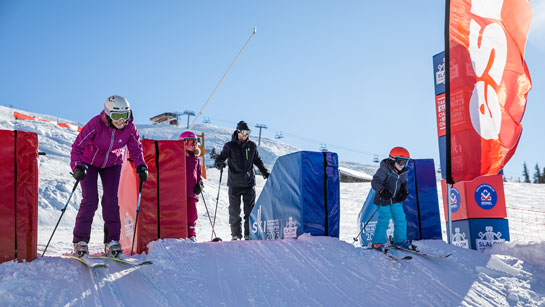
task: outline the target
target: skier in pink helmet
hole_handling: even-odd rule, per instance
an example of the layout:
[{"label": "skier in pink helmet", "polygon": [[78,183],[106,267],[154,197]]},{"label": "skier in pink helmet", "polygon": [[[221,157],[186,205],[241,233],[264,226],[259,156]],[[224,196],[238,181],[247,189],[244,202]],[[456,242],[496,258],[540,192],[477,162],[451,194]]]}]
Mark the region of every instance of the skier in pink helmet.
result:
[{"label": "skier in pink helmet", "polygon": [[147,180],[147,166],[143,157],[142,148],[137,130],[133,122],[133,118],[128,99],[115,95],[109,97],[104,104],[104,109],[101,113],[90,120],[83,128],[72,145],[71,158],[71,166],[74,178],[81,182],[82,200],[77,215],[73,232],[74,254],[81,257],[88,254],[88,246],[94,214],[98,206],[98,193],[97,180],[100,175],[103,189],[102,202],[102,211],[104,222],[104,231],[105,255],[117,257],[121,252],[121,246],[119,242],[121,227],[118,202],[118,190],[122,161],[122,150],[126,145],[137,168],[137,172],[141,181]]},{"label": "skier in pink helmet", "polygon": [[188,236],[190,240],[196,242],[196,222],[198,218],[196,203],[198,202],[199,198],[198,196],[201,192],[204,186],[201,176],[202,168],[201,162],[199,158],[201,152],[197,144],[198,141],[196,135],[190,131],[185,131],[180,135],[179,139],[183,141],[185,146],[186,160],[186,170],[187,192],[187,208]]}]

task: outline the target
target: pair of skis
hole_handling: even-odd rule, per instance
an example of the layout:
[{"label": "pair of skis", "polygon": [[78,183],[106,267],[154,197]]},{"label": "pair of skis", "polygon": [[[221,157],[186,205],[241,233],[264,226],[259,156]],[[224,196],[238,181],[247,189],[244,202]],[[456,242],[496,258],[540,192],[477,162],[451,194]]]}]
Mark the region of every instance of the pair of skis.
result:
[{"label": "pair of skis", "polygon": [[400,262],[402,260],[410,260],[414,257],[408,255],[401,257],[395,256],[390,253],[390,250],[397,250],[399,251],[411,253],[415,255],[421,256],[425,258],[446,258],[452,255],[453,254],[438,254],[428,253],[422,252],[418,250],[404,248],[393,246],[388,246],[390,247],[386,248],[382,251],[374,249],[375,250],[384,254],[390,258],[392,260],[396,262]]},{"label": "pair of skis", "polygon": [[107,268],[108,266],[105,260],[109,260],[121,263],[132,266],[140,266],[152,264],[152,261],[136,261],[132,259],[128,259],[111,257],[101,255],[97,256],[87,256],[79,257],[72,254],[66,254],[65,257],[72,259],[81,263],[92,269],[97,268]]}]

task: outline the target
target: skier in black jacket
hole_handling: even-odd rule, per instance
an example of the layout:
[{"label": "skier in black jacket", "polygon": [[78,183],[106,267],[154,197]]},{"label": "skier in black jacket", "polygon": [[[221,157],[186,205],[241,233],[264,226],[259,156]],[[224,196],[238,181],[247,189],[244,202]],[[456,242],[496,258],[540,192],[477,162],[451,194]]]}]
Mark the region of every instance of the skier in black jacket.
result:
[{"label": "skier in black jacket", "polygon": [[254,164],[258,167],[263,177],[267,179],[269,175],[268,171],[260,157],[255,143],[249,139],[250,130],[246,122],[241,121],[237,124],[237,128],[232,136],[232,140],[226,143],[221,152],[215,160],[215,167],[221,170],[226,166],[225,160],[228,160],[228,180],[227,184],[229,188],[229,222],[231,229],[232,240],[238,240],[242,239],[240,210],[241,196],[244,204],[244,239],[249,240],[249,216],[255,204],[256,195],[255,190],[255,179]]}]

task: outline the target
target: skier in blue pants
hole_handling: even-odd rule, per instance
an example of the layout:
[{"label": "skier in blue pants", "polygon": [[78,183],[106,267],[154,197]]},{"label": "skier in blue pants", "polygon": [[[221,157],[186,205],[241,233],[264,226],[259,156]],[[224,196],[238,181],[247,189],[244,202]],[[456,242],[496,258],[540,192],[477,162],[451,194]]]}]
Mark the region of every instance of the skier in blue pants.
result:
[{"label": "skier in blue pants", "polygon": [[407,223],[402,203],[408,197],[408,171],[406,167],[410,159],[409,151],[402,147],[395,147],[390,151],[389,158],[382,160],[379,168],[373,177],[371,184],[376,193],[373,202],[378,206],[378,219],[375,230],[372,243],[372,248],[383,251],[387,240],[386,235],[390,219],[393,219],[394,225],[394,230],[393,245],[403,248],[415,248],[407,238],[406,233],[407,227]]}]

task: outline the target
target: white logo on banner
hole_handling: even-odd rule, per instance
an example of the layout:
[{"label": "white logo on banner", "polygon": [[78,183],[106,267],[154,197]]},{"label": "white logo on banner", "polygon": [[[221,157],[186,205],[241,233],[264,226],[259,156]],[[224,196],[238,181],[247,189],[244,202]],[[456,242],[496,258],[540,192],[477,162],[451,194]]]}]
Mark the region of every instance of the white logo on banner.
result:
[{"label": "white logo on banner", "polygon": [[289,220],[284,228],[284,239],[296,239],[297,237],[297,222],[293,221],[293,217],[289,217]]},{"label": "white logo on banner", "polygon": [[[501,26],[496,22],[488,24],[483,30],[475,20],[471,19],[469,31],[469,44],[468,49],[474,71],[479,81],[475,84],[469,105],[471,121],[474,129],[481,137],[488,140],[493,139],[498,139],[501,127],[501,122],[502,116],[498,94],[492,85],[498,86],[501,83],[502,77],[507,60],[507,41],[505,33]],[[501,23],[501,12],[503,4],[503,0],[490,1],[478,0],[472,1],[471,12],[480,17],[497,19]],[[493,55],[493,61],[490,66],[489,62]]]},{"label": "white logo on banner", "polygon": [[263,233],[264,231],[264,229],[262,227],[262,214],[261,216],[262,210],[260,205],[257,212],[257,221],[255,221],[252,225],[252,231],[253,233],[257,233],[259,231]]},{"label": "white logo on banner", "polygon": [[266,227],[266,239],[269,240],[275,240],[280,238],[280,221],[277,219],[273,220],[267,220],[265,221]]},{"label": "white logo on banner", "polygon": [[493,227],[491,226],[487,226],[485,227],[486,231],[485,233],[479,232],[478,236],[479,234],[480,239],[476,239],[477,249],[477,250],[481,251],[499,243],[506,242],[504,241],[506,240],[501,238],[501,232],[496,232],[498,233],[493,232]]},{"label": "white logo on banner", "polygon": [[469,249],[469,241],[466,237],[466,234],[461,232],[460,230],[461,229],[457,227],[455,228],[455,232],[452,236],[452,243],[453,245],[467,249]]},{"label": "white logo on banner", "polygon": [[134,225],[133,227],[132,217],[129,216],[128,212],[126,212],[126,215],[124,223],[124,229],[125,235],[128,239],[132,240],[134,230],[133,229]]},{"label": "white logo on banner", "polygon": [[443,56],[443,63],[438,65],[437,68],[438,69],[436,73],[436,84],[444,84],[445,82],[445,59]]}]

